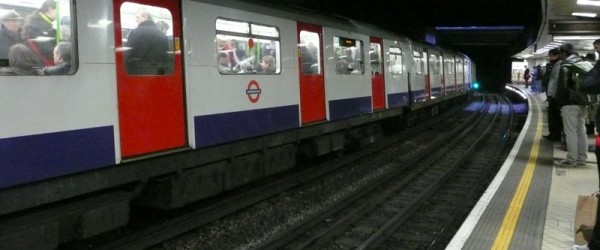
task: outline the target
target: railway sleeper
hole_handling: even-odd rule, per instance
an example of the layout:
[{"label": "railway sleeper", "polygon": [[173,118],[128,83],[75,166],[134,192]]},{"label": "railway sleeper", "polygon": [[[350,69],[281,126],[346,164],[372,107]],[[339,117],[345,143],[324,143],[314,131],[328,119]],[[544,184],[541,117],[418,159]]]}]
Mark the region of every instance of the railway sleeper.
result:
[{"label": "railway sleeper", "polygon": [[82,198],[69,202],[63,202],[58,205],[37,208],[33,211],[5,217],[0,220],[0,241],[3,249],[54,249],[61,244],[73,240],[79,240],[100,234],[127,224],[129,219],[129,205],[133,192],[123,191],[115,191],[109,193],[87,198]]}]

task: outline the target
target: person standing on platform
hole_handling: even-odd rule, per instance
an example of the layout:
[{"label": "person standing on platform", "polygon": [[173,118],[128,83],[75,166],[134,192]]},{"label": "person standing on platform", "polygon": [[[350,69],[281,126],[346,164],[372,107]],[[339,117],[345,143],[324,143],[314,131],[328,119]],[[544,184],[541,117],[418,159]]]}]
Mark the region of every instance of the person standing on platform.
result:
[{"label": "person standing on platform", "polygon": [[[596,213],[596,222],[593,230],[593,234],[591,239],[587,245],[574,245],[570,248],[573,250],[600,250],[600,209],[597,209]],[[600,159],[600,134],[597,134],[596,133],[595,142],[595,155],[597,159]],[[596,117],[596,130],[600,133],[600,110],[597,110]],[[600,54],[600,39],[598,39],[593,42],[594,49]],[[593,69],[600,70],[600,63],[596,62]],[[600,161],[597,161],[597,165],[599,177],[600,179]],[[600,199],[599,204],[600,206]]]},{"label": "person standing on platform", "polygon": [[528,88],[529,86],[530,73],[530,69],[529,69],[526,64],[525,67],[523,78],[525,82],[525,87]]},{"label": "person standing on platform", "polygon": [[545,78],[547,82],[547,86],[546,91],[548,103],[548,122],[549,134],[542,136],[546,139],[553,141],[561,141],[563,127],[562,120],[560,113],[560,109],[556,101],[555,96],[559,74],[560,65],[562,61],[559,57],[559,51],[556,47],[548,52],[549,62],[546,67]]},{"label": "person standing on platform", "polygon": [[542,86],[541,82],[543,78],[543,71],[541,65],[538,65],[533,68],[534,75],[533,73],[532,82],[532,91],[537,93],[541,93],[542,91],[541,84]]},{"label": "person standing on platform", "polygon": [[579,87],[573,77],[576,72],[575,64],[583,61],[577,54],[572,44],[567,43],[560,46],[559,50],[561,58],[565,59],[560,65],[559,77],[557,82],[556,99],[557,103],[561,110],[564,132],[566,137],[567,151],[567,155],[565,159],[555,161],[555,164],[565,167],[574,167],[578,165],[585,165],[587,160],[587,137],[585,125],[586,106],[589,102],[586,95],[579,91]]}]

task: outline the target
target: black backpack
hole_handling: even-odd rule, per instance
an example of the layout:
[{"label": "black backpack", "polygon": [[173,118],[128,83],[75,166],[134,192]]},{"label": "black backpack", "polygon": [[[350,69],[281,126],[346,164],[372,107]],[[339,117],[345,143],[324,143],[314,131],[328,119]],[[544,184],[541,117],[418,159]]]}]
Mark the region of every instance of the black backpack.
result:
[{"label": "black backpack", "polygon": [[589,100],[586,93],[581,86],[584,78],[587,74],[593,67],[591,63],[587,61],[579,61],[574,63],[566,62],[560,65],[560,67],[571,67],[572,75],[571,73],[572,81],[575,84],[572,86],[568,86],[569,94],[569,100],[573,103],[581,105],[586,105],[590,104]]}]

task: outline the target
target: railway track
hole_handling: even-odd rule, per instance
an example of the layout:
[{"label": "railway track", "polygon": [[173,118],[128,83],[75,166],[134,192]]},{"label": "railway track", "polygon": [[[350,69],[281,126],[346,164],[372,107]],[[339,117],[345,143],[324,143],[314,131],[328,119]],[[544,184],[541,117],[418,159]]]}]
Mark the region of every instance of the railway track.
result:
[{"label": "railway track", "polygon": [[[468,183],[468,180],[476,180],[484,175],[489,175],[490,171],[465,167],[465,163],[486,139],[501,118],[502,106],[488,102],[479,112],[478,120],[464,128],[459,127],[460,133],[451,133],[441,140],[446,142],[442,145],[436,143],[431,145],[435,150],[425,152],[411,161],[402,163],[397,162],[393,164],[403,165],[395,175],[387,177],[385,181],[375,187],[370,187],[367,192],[355,193],[355,197],[348,197],[352,202],[341,203],[326,212],[330,214],[345,214],[335,219],[328,220],[326,226],[312,224],[311,227],[322,228],[318,230],[310,230],[302,234],[298,233],[276,236],[257,248],[272,249],[375,249],[383,244],[383,249],[398,249],[404,247],[408,249],[421,249],[425,246],[439,244],[435,236],[440,231],[447,231],[443,225],[453,225],[452,220],[434,217],[445,217],[455,219],[468,208],[462,206],[452,209],[434,208],[431,204],[436,203],[445,208],[450,203],[465,199],[452,195],[449,186],[458,187],[458,193],[467,189],[463,186],[456,186],[452,180],[461,179],[461,183]],[[433,215],[420,217],[424,219],[409,223],[409,219],[414,219],[421,210],[432,211]],[[477,196],[476,188],[464,195],[474,198]],[[442,192],[453,198],[441,202]],[[494,116],[488,114],[490,107],[496,107]],[[426,230],[411,230],[424,226]],[[398,233],[397,228],[402,228],[402,233]],[[479,186],[487,184],[484,180]]]},{"label": "railway track", "polygon": [[[482,124],[474,119],[492,120],[484,107],[486,102],[474,104],[480,111],[464,115],[457,115],[460,111],[443,116],[429,124],[423,124],[403,133],[395,135],[369,148],[328,161],[316,166],[265,182],[245,191],[212,200],[209,205],[196,204],[166,218],[149,220],[151,225],[132,226],[86,241],[69,243],[60,248],[65,249],[208,249],[257,248],[272,249],[279,248],[292,249],[315,248],[351,248],[365,244],[385,245],[394,244],[394,240],[402,240],[406,244],[406,239],[387,237],[394,231],[390,224],[382,226],[387,232],[367,226],[374,223],[367,218],[381,219],[378,214],[387,214],[389,210],[397,212],[405,211],[405,215],[395,215],[397,221],[404,221],[412,215],[406,213],[418,211],[418,205],[432,203],[424,198],[440,193],[430,184],[440,179],[450,180],[448,174],[459,170],[449,170],[448,163],[443,166],[436,159],[445,159],[447,155],[458,154],[450,150],[461,150],[456,147],[442,148],[461,131],[466,134],[478,128],[474,126],[468,130],[463,127],[469,124]],[[353,235],[360,231],[379,232],[374,235],[386,235],[380,241]],[[390,191],[376,184],[386,183],[386,178],[397,191]],[[477,143],[457,138],[456,143],[473,146]],[[439,156],[435,157],[426,151],[432,147],[437,147]],[[352,187],[335,186],[336,180],[340,183],[353,183]],[[383,202],[392,201],[404,205],[399,208]],[[428,194],[421,194],[413,189],[423,189]],[[467,160],[455,159],[455,166]],[[455,129],[448,124],[462,124]],[[423,184],[414,184],[416,179],[421,179]],[[394,193],[401,196],[389,198]],[[407,174],[408,169],[417,170]],[[361,225],[356,228],[347,225]],[[445,126],[439,126],[442,121]],[[402,177],[393,177],[398,174]]]}]

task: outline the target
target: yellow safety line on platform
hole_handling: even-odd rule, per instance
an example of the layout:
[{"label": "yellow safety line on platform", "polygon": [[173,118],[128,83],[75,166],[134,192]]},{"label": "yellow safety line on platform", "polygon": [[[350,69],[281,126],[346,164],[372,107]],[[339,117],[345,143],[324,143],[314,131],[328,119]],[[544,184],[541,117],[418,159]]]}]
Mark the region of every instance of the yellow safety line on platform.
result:
[{"label": "yellow safety line on platform", "polygon": [[[519,185],[512,200],[505,216],[502,224],[491,249],[497,250],[509,248],[510,244],[522,210],[525,199],[531,183],[536,165],[536,161],[538,157],[540,142],[543,127],[542,113],[538,117],[537,126],[533,144],[526,167],[519,183]],[[534,102],[539,111],[540,108],[539,101]]]}]

